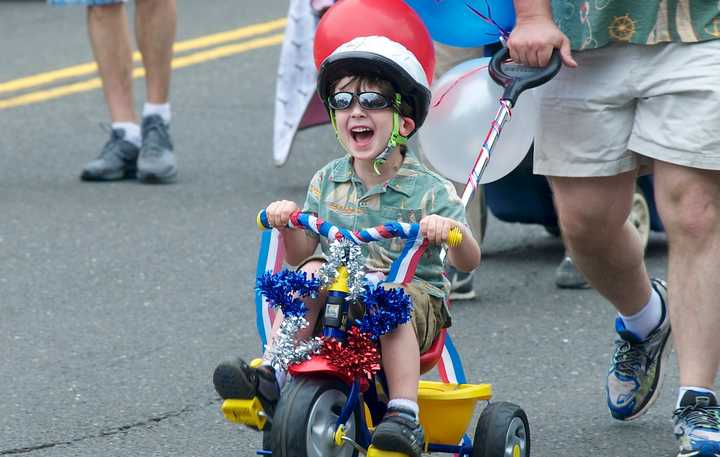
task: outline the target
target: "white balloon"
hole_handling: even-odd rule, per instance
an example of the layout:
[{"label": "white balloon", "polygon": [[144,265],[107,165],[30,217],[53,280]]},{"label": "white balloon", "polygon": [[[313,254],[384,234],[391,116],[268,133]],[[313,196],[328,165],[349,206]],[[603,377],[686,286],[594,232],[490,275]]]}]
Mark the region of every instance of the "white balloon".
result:
[{"label": "white balloon", "polygon": [[[492,80],[487,69],[489,57],[466,61],[451,69],[433,84],[431,107],[427,118],[418,133],[423,155],[438,172],[447,178],[460,183],[466,182],[500,105],[499,100],[504,90]],[[495,144],[480,183],[485,184],[500,179],[517,167],[527,153],[532,143],[538,118],[538,105],[532,90],[524,92],[518,99],[517,106],[512,109],[512,116],[506,124]]]}]

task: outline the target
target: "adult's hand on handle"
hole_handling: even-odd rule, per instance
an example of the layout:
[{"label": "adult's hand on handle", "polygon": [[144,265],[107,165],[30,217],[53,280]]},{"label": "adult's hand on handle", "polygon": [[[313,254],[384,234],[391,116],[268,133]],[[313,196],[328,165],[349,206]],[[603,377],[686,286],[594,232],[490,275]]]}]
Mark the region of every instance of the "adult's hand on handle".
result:
[{"label": "adult's hand on handle", "polygon": [[516,25],[511,34],[508,41],[508,46],[511,58],[514,62],[525,65],[541,67],[547,66],[554,49],[559,49],[563,63],[567,66],[573,68],[577,67],[577,63],[573,58],[571,54],[570,42],[566,35],[560,31],[550,16],[541,15],[522,18],[518,17]]},{"label": "adult's hand on handle", "polygon": [[286,200],[279,200],[271,203],[266,209],[267,220],[271,226],[282,230],[286,227],[290,219],[291,214],[300,209],[295,202]]}]

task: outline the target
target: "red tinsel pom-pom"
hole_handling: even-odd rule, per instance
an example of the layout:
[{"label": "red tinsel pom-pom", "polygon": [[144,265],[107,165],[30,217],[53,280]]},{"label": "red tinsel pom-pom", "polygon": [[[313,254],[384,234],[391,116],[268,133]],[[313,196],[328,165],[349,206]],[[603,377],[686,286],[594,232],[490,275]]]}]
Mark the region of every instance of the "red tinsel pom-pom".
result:
[{"label": "red tinsel pom-pom", "polygon": [[323,337],[323,346],[320,354],[342,373],[350,378],[365,377],[369,379],[372,375],[380,369],[380,355],[375,344],[371,339],[369,334],[361,333],[357,327],[353,327],[348,331],[346,343],[343,343],[331,338],[327,338]]}]

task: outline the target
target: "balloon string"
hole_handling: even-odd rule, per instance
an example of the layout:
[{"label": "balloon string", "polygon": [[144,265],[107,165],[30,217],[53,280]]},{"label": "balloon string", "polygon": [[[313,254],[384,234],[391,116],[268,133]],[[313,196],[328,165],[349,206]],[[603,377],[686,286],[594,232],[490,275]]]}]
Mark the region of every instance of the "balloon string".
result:
[{"label": "balloon string", "polygon": [[493,19],[492,20],[492,15],[491,8],[487,0],[485,0],[486,8],[487,6],[488,16],[485,15],[469,4],[465,3],[466,6],[484,21],[489,24],[494,25],[498,30],[501,36],[506,39],[509,37],[509,33],[502,27]]},{"label": "balloon string", "polygon": [[437,107],[443,100],[448,93],[452,90],[464,79],[470,76],[479,71],[487,68],[487,64],[465,73],[454,81],[452,85],[444,91],[433,105],[433,108]]}]

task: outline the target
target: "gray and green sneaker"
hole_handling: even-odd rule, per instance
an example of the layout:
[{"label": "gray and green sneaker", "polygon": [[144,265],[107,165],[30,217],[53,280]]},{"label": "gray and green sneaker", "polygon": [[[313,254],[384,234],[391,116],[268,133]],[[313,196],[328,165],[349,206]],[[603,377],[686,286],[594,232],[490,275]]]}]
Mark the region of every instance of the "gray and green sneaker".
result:
[{"label": "gray and green sneaker", "polygon": [[451,301],[464,300],[470,300],[476,298],[476,292],[474,288],[474,271],[468,273],[459,271],[450,265],[448,268],[448,277],[451,283],[451,288],[449,296]]},{"label": "gray and green sneaker", "polygon": [[663,308],[660,324],[643,340],[626,328],[621,318],[616,319],[615,327],[619,338],[615,341],[616,347],[608,373],[606,390],[608,406],[613,417],[619,420],[633,420],[644,414],[657,398],[661,389],[667,358],[671,350],[671,330],[667,304],[667,287],[665,282],[659,279],[652,279],[651,286],[660,295]]},{"label": "gray and green sneaker", "polygon": [[151,115],[143,118],[141,127],[142,133],[142,144],[137,162],[138,172],[138,178],[141,182],[148,183],[168,183],[174,181],[177,175],[177,167],[176,160],[173,153],[173,146],[169,132],[169,125],[165,123],[161,116],[157,115]]},{"label": "gray and green sneaker", "polygon": [[674,412],[673,417],[674,431],[679,447],[678,457],[720,457],[720,411],[715,394],[688,390],[680,400],[679,406]]},{"label": "gray and green sneaker", "polygon": [[125,140],[125,129],[111,129],[110,134],[110,138],[103,147],[98,157],[85,165],[81,174],[82,181],[110,181],[135,178],[137,168],[136,164],[139,152],[139,148],[129,141]]}]

